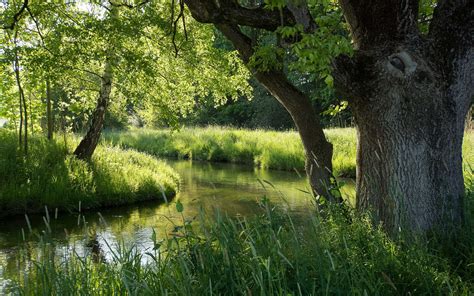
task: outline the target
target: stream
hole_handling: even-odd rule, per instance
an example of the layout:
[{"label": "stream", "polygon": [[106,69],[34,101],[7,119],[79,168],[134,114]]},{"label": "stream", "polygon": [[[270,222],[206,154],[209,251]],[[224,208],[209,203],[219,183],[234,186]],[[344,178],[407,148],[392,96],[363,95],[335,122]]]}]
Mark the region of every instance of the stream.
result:
[{"label": "stream", "polygon": [[[31,230],[24,216],[10,217],[0,222],[0,295],[7,283],[5,279],[22,270],[17,260],[19,251],[26,248],[33,258],[39,253],[38,248],[39,234],[47,233],[59,253],[65,254],[73,249],[80,254],[87,251],[92,232],[106,259],[110,259],[112,255],[111,250],[121,242],[135,246],[139,251],[145,252],[153,247],[152,236],[154,230],[157,237],[164,237],[172,230],[175,224],[182,224],[183,215],[187,220],[202,213],[213,217],[215,210],[231,216],[250,216],[263,212],[257,203],[264,195],[274,205],[295,215],[300,215],[313,205],[312,197],[308,192],[309,186],[303,173],[271,170],[262,170],[247,166],[225,163],[214,163],[173,160],[166,160],[182,177],[180,191],[175,198],[167,203],[155,201],[120,207],[91,211],[81,214],[59,213],[56,218],[54,211],[49,212],[49,222],[46,214],[29,216]],[[344,180],[345,185],[341,189],[342,195],[353,201],[354,180]],[[177,213],[175,200],[180,201],[184,208],[183,213]],[[87,235],[84,226],[88,227]]]}]

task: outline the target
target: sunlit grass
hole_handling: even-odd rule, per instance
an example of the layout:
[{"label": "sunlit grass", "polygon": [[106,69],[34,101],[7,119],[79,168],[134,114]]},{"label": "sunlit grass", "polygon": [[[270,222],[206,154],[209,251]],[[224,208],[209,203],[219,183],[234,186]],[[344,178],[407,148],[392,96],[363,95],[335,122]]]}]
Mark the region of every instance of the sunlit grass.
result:
[{"label": "sunlit grass", "polygon": [[[368,216],[334,209],[323,217],[311,210],[297,217],[292,217],[263,201],[262,205],[264,214],[256,217],[231,217],[215,214],[212,223],[205,217],[213,213],[202,213],[197,223],[190,223],[185,218],[163,242],[154,237],[150,238],[152,245],[146,252],[138,252],[139,248],[120,242],[99,250],[86,246],[86,255],[74,251],[74,244],[60,252],[52,250],[55,244],[48,241],[47,234],[42,239],[42,248],[33,252],[27,245],[17,263],[25,268],[10,280],[8,289],[14,294],[29,295],[275,295],[331,295],[336,294],[379,295],[470,295],[474,290],[474,193],[472,183],[472,134],[467,134],[464,146],[465,171],[467,190],[465,222],[460,231],[448,238],[435,235],[416,239],[403,233],[397,238],[388,237]],[[181,156],[210,155],[188,147],[197,147],[191,134],[203,145],[212,139],[217,143],[244,143],[249,138],[256,146],[265,147],[265,141],[257,138],[264,133],[257,130],[251,139],[251,131],[217,132],[208,135],[206,130],[190,129],[185,131],[189,137],[171,136],[165,131],[136,131],[114,135],[120,139],[128,134],[128,143],[138,142],[151,151],[170,151],[166,156]],[[340,146],[349,152],[352,144],[346,139],[355,135],[351,129],[337,130],[327,131],[335,146]],[[98,160],[110,164],[113,173],[122,166],[111,157],[108,148],[103,148]],[[296,136],[294,132],[267,134],[282,141]],[[223,150],[233,149],[221,144],[210,144],[218,155],[227,155]],[[244,152],[231,154],[248,157],[256,164],[253,153],[241,148],[234,148]],[[166,147],[171,137],[174,145],[170,148],[158,148],[157,141]],[[139,166],[146,166],[148,158],[136,161]],[[176,155],[175,145],[188,154]],[[100,252],[109,252],[109,259],[101,259]],[[354,156],[341,154],[341,163]],[[127,177],[133,171],[126,171]],[[220,161],[230,161],[221,157]]]},{"label": "sunlit grass", "polygon": [[42,136],[31,137],[28,156],[24,156],[23,152],[18,150],[17,138],[15,134],[7,131],[0,131],[0,216],[29,212],[44,211],[44,206],[48,206],[52,211],[55,207],[64,210],[77,210],[80,202],[83,209],[105,206],[126,204],[141,200],[156,199],[161,199],[165,196],[172,197],[178,189],[179,177],[176,172],[163,162],[151,156],[131,150],[125,151],[115,147],[99,146],[96,151],[90,163],[76,159],[70,152],[77,143],[77,139],[67,136],[65,144],[63,136],[53,141],[48,141]]},{"label": "sunlit grass", "polygon": [[[304,170],[304,163],[305,159],[302,145],[298,134],[292,130],[284,132],[260,130],[233,129],[217,127],[208,127],[206,128],[184,128],[180,131],[136,129],[125,132],[112,132],[105,135],[106,141],[119,146],[132,148],[158,156],[180,158],[187,158],[198,160],[250,164],[262,168],[286,170]],[[356,138],[353,129],[328,129],[326,133],[330,141],[335,145],[333,162],[334,166],[334,173],[338,176],[355,177],[355,144]]]},{"label": "sunlit grass", "polygon": [[[299,169],[301,172],[304,168],[304,153],[299,135],[294,131],[283,132],[260,130],[235,129],[216,127],[208,127],[206,128],[184,128],[179,131],[136,129],[124,132],[107,133],[105,137],[107,141],[115,145],[132,148],[144,152],[163,157],[184,158],[189,158],[197,160],[231,162],[249,164],[264,168],[286,170]],[[324,130],[328,139],[334,145],[333,166],[335,176],[355,177],[356,153],[356,132],[354,128],[336,128]],[[465,137],[464,146],[464,163],[468,165],[474,163],[474,132],[468,132]],[[469,173],[468,167],[465,165],[466,173]]]}]

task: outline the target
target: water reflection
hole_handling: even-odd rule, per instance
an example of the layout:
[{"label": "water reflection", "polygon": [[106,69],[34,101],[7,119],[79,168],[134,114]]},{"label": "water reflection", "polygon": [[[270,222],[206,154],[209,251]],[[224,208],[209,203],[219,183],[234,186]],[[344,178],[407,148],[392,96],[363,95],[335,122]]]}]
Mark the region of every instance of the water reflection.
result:
[{"label": "water reflection", "polygon": [[[218,210],[232,216],[238,215],[247,216],[261,213],[257,200],[264,196],[281,208],[296,214],[304,212],[311,206],[312,198],[308,193],[308,185],[306,179],[296,172],[271,171],[233,164],[214,164],[201,162],[179,161],[168,160],[169,164],[175,168],[182,177],[181,191],[176,198],[184,205],[183,216],[176,211],[174,202],[167,203],[149,202],[131,206],[102,210],[100,214],[96,212],[88,212],[83,215],[60,213],[56,220],[52,213],[48,227],[42,215],[30,216],[31,232],[24,217],[16,217],[3,221],[0,225],[0,295],[7,278],[21,270],[17,259],[19,250],[27,250],[27,255],[34,259],[41,255],[37,242],[41,234],[51,235],[51,241],[55,243],[57,253],[65,257],[72,248],[78,253],[93,252],[98,260],[110,260],[112,255],[111,250],[116,249],[119,241],[135,245],[139,251],[145,252],[153,248],[152,235],[154,230],[158,237],[164,237],[172,230],[175,224],[182,224],[183,217],[187,219],[197,216],[202,209],[206,214]],[[343,194],[351,199],[353,194],[353,181],[347,181],[342,190]],[[23,244],[27,248],[19,248]]]}]

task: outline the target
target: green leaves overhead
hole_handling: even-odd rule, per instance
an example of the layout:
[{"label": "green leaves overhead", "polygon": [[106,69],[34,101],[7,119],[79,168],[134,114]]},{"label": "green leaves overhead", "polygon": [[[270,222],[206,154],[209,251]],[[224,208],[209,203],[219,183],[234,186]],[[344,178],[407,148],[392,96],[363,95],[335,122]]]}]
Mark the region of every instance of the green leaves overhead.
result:
[{"label": "green leaves overhead", "polygon": [[312,14],[318,16],[314,18],[319,28],[314,33],[308,34],[302,34],[300,40],[291,47],[293,53],[299,58],[291,65],[292,69],[304,72],[315,72],[320,73],[321,78],[327,76],[330,72],[330,63],[338,54],[349,54],[353,51],[347,29],[342,21],[342,14],[338,7],[331,5],[327,6],[319,5],[318,11]]},{"label": "green leaves overhead", "polygon": [[264,72],[274,69],[281,69],[283,66],[282,62],[284,55],[284,51],[282,48],[278,47],[273,44],[266,45],[262,45],[256,48],[255,52],[251,58],[249,62],[250,67],[259,71]]},{"label": "green leaves overhead", "polygon": [[[308,5],[315,24],[314,29],[305,29],[301,23],[293,26],[281,26],[274,32],[245,28],[244,32],[250,37],[254,45],[254,53],[248,65],[252,71],[282,70],[286,72],[292,83],[312,98],[323,111],[327,108],[334,110],[330,105],[338,105],[341,98],[337,98],[334,93],[331,63],[334,58],[341,54],[351,55],[353,48],[349,35],[349,31],[336,0],[309,0]],[[289,1],[282,1],[265,0],[267,9],[288,9],[287,5]]]},{"label": "green leaves overhead", "polygon": [[[114,71],[115,75],[111,103],[121,107],[111,109],[120,112],[135,112],[144,115],[145,123],[159,122],[163,124],[177,125],[177,119],[188,114],[198,100],[212,100],[217,104],[247,93],[251,90],[247,83],[249,74],[234,52],[214,47],[215,33],[213,27],[197,24],[185,10],[184,21],[174,23],[172,10],[178,10],[180,6],[173,7],[169,1],[78,1],[30,1],[27,8],[13,30],[1,30],[0,65],[7,70],[11,65],[15,49],[20,54],[21,76],[25,78],[25,88],[28,97],[38,101],[38,109],[36,113],[41,114],[45,108],[44,104],[45,80],[50,79],[57,95],[55,99],[57,110],[61,110],[85,123],[94,106],[100,85],[107,49],[112,48],[115,55]],[[2,100],[1,112],[5,117],[8,110],[17,110],[14,98],[16,90],[11,70],[0,73],[6,83],[0,90],[0,97],[12,96],[11,100]],[[0,20],[4,23],[10,20],[23,2],[19,0],[0,5]],[[116,18],[109,17],[112,8],[118,12]],[[13,35],[17,36],[17,47],[13,42]]]}]

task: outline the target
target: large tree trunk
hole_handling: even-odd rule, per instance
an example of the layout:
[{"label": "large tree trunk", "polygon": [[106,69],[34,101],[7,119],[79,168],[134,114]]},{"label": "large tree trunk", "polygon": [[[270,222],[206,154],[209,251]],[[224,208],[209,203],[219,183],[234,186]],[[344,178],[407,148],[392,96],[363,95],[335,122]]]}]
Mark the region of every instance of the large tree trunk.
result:
[{"label": "large tree trunk", "polygon": [[106,59],[103,76],[101,78],[101,86],[97,103],[97,105],[93,114],[89,129],[74,152],[75,155],[80,159],[87,160],[91,158],[98,144],[105,119],[106,112],[109,104],[109,100],[112,86],[112,60],[113,58],[110,54]]},{"label": "large tree trunk", "polygon": [[446,105],[449,99],[441,97],[435,102],[426,102],[426,95],[431,96],[423,89],[413,89],[412,93],[398,94],[391,88],[386,88],[386,94],[377,97],[377,102],[365,101],[352,104],[356,119],[358,132],[357,171],[357,207],[361,210],[373,210],[378,220],[383,221],[385,227],[393,233],[400,229],[420,230],[424,231],[443,225],[459,225],[462,219],[464,190],[462,170],[462,146],[464,113],[460,114],[453,113],[452,106]]},{"label": "large tree trunk", "polygon": [[[453,18],[462,23],[453,13],[468,10],[466,2],[458,1],[449,8],[459,7],[450,11],[440,12],[448,2],[440,1],[430,33],[431,37],[426,39],[421,36],[416,28],[417,10],[417,1],[404,1],[401,6],[389,1],[375,4],[368,0],[340,0],[345,16],[351,27],[352,35],[357,49],[353,57],[341,56],[336,60],[334,73],[337,90],[347,96],[355,117],[358,131],[357,166],[357,207],[361,210],[370,209],[389,232],[394,233],[401,230],[420,232],[437,229],[445,231],[459,225],[462,220],[464,188],[462,169],[462,145],[465,117],[473,96],[473,76],[474,67],[472,41],[466,41],[462,31],[463,24],[450,25],[449,20]],[[472,25],[472,18],[463,21]]]}]

